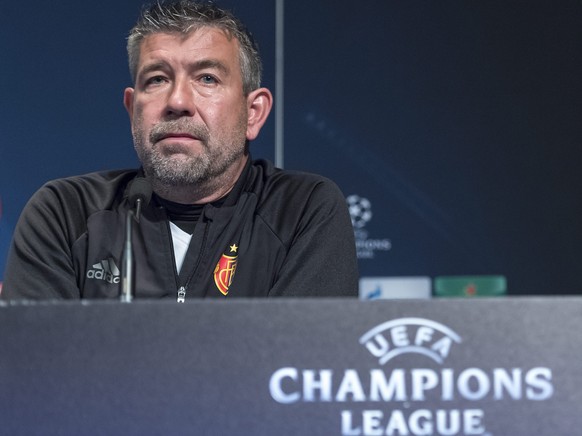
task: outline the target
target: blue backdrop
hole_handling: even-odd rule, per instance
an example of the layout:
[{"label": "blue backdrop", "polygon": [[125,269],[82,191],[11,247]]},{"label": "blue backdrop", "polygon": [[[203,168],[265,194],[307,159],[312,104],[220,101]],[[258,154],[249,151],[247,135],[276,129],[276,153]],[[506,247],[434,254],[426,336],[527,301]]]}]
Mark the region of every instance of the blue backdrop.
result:
[{"label": "blue backdrop", "polygon": [[[582,260],[582,187],[580,172],[582,165],[582,3],[576,0],[552,2],[480,1],[390,1],[296,0],[285,3],[284,167],[321,173],[337,181],[352,207],[362,276],[429,276],[468,274],[500,274],[507,277],[509,294],[579,293],[582,289],[578,276]],[[0,19],[0,47],[3,57],[0,171],[0,266],[4,263],[9,237],[26,199],[47,179],[108,168],[136,166],[127,117],[122,105],[122,91],[130,82],[126,64],[125,37],[142,2],[104,0],[90,5],[72,1],[3,4]],[[265,86],[275,89],[275,1],[221,1],[235,10],[253,30],[261,46],[265,64]],[[274,115],[252,148],[253,156],[274,159]]]}]

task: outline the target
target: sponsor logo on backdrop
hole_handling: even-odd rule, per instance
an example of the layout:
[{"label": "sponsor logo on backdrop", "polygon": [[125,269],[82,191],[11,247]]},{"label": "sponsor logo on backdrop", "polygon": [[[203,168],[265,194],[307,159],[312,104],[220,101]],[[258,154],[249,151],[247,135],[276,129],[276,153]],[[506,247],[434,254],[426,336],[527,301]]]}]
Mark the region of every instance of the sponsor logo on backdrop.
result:
[{"label": "sponsor logo on backdrop", "polygon": [[[269,379],[269,391],[272,399],[281,405],[329,403],[340,403],[343,409],[338,416],[338,427],[329,430],[329,434],[335,434],[340,427],[342,435],[492,435],[487,430],[487,418],[483,405],[501,401],[520,402],[549,400],[553,396],[552,369],[545,367],[521,367],[503,368],[495,365],[482,368],[477,365],[445,365],[458,347],[467,346],[459,333],[445,325],[430,319],[410,317],[391,320],[373,327],[358,338],[363,360],[377,366],[370,369],[338,368],[338,362],[333,362],[334,368],[315,369],[290,366],[277,369]],[[494,416],[489,418],[490,422],[496,421]]]},{"label": "sponsor logo on backdrop", "polygon": [[359,280],[359,298],[363,300],[390,299],[424,299],[431,298],[432,294],[431,278],[422,276],[373,276],[375,277],[362,276]]},{"label": "sponsor logo on backdrop", "polygon": [[373,219],[372,204],[368,199],[357,195],[349,195],[346,199],[354,231],[356,242],[357,255],[358,259],[374,259],[376,251],[389,251],[392,247],[391,240],[386,238],[380,239],[370,238],[368,232],[365,227]]}]

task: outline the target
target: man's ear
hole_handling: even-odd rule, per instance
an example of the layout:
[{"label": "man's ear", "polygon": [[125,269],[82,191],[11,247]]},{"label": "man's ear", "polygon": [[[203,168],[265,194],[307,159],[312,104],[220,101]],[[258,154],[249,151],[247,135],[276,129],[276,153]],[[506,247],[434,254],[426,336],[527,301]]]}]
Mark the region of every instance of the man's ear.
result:
[{"label": "man's ear", "polygon": [[129,87],[124,90],[123,102],[126,109],[129,115],[130,119],[132,119],[133,113],[133,101],[134,89]]},{"label": "man's ear", "polygon": [[247,140],[252,141],[257,137],[271,110],[273,101],[273,97],[270,91],[266,88],[258,88],[247,95],[248,119],[246,136]]}]

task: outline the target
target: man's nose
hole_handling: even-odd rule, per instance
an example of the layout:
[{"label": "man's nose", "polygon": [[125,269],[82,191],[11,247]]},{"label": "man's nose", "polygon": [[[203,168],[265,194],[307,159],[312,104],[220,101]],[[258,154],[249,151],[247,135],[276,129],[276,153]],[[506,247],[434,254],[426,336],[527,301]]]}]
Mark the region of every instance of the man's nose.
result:
[{"label": "man's nose", "polygon": [[169,117],[190,116],[194,115],[195,111],[194,92],[189,79],[177,79],[173,84],[167,102],[166,115]]}]

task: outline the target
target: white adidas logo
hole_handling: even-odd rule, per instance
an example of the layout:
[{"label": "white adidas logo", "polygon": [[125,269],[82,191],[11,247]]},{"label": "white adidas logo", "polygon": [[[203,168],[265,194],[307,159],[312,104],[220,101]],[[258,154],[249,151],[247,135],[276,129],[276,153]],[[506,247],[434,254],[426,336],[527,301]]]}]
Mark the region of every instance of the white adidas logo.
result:
[{"label": "white adidas logo", "polygon": [[103,280],[109,283],[120,283],[120,271],[115,262],[113,258],[108,258],[92,266],[93,269],[88,270],[86,276],[88,279],[92,279]]}]

